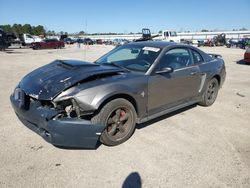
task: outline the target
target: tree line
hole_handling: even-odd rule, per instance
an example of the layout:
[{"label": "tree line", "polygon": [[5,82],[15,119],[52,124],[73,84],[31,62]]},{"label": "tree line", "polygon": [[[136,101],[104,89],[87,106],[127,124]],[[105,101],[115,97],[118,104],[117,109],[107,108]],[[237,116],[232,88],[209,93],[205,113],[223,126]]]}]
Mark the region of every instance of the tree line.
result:
[{"label": "tree line", "polygon": [[[23,24],[25,25],[19,24],[14,24],[12,25],[8,24],[6,25],[0,25],[0,29],[1,28],[6,32],[11,32],[16,34],[27,33],[31,34],[32,35],[48,35],[52,36],[57,35],[61,35],[65,34],[68,35],[68,33],[67,32],[59,31],[61,32],[56,32],[52,30],[50,30],[46,31],[45,27],[41,25],[33,26],[29,24]],[[80,32],[69,34],[70,35],[84,35],[88,34],[93,35],[112,35],[125,34],[123,33],[106,32],[104,33],[95,33],[89,34],[91,33],[85,33],[84,31],[80,31]],[[247,29],[243,27],[244,28],[237,29],[233,29],[233,31],[246,31]],[[202,29],[201,32],[217,31],[217,29],[214,30]],[[141,32],[137,32],[135,33],[131,32],[128,34],[141,34]],[[160,34],[163,31],[159,31]],[[185,32],[189,32],[191,31],[187,31]]]},{"label": "tree line", "polygon": [[29,25],[31,24],[23,24],[25,25],[19,24],[15,24],[11,25],[7,24],[8,25],[0,25],[0,29],[1,28],[6,32],[12,32],[16,34],[27,33],[28,33],[32,35],[44,35],[46,34],[46,30],[45,30],[44,26],[40,25],[34,26]]}]

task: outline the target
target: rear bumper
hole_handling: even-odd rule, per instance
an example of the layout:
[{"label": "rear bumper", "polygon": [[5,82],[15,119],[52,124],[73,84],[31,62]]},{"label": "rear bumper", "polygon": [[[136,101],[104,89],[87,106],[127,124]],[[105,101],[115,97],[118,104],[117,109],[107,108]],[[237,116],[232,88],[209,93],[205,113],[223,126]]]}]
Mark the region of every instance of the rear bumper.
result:
[{"label": "rear bumper", "polygon": [[250,63],[250,55],[246,56],[245,54],[244,60],[246,63]]},{"label": "rear bumper", "polygon": [[48,142],[54,145],[59,146],[67,147],[84,148],[96,148],[101,133],[104,129],[104,126],[100,125],[93,124],[89,121],[76,118],[58,118],[54,117],[59,113],[59,111],[52,109],[47,108],[40,106],[39,101],[30,103],[28,110],[19,107],[19,102],[15,100],[13,96],[10,96],[10,100],[13,108],[16,114],[22,123],[27,127],[38,134]]}]

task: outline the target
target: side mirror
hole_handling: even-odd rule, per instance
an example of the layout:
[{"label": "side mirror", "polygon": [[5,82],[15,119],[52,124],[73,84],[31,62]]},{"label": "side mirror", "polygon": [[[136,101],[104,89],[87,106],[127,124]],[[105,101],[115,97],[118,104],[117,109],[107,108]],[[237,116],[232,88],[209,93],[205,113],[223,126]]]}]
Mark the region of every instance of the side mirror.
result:
[{"label": "side mirror", "polygon": [[156,74],[169,73],[173,72],[173,68],[171,67],[165,67],[155,72]]}]

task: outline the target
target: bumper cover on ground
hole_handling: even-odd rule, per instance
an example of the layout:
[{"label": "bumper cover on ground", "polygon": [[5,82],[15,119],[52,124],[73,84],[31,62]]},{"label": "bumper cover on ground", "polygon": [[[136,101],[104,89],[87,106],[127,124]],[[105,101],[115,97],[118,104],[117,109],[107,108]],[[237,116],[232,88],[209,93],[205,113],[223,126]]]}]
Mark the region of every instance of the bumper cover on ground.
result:
[{"label": "bumper cover on ground", "polygon": [[47,108],[40,106],[39,101],[30,103],[28,110],[19,107],[19,101],[15,100],[13,96],[10,97],[12,106],[15,112],[22,123],[29,128],[44,138],[48,142],[54,145],[59,146],[67,147],[88,148],[96,148],[101,132],[104,130],[104,126],[100,125],[93,124],[89,121],[76,118],[54,118],[59,112],[56,110]]}]

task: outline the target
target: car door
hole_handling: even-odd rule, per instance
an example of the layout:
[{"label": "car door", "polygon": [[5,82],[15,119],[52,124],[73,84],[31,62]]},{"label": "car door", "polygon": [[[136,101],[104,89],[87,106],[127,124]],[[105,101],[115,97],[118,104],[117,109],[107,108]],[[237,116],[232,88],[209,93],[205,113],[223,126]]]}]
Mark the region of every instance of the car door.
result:
[{"label": "car door", "polygon": [[46,43],[46,48],[53,48],[53,40],[52,39],[48,39]]},{"label": "car door", "polygon": [[51,43],[51,48],[58,48],[59,46],[59,42],[56,40],[52,40]]},{"label": "car door", "polygon": [[[164,54],[160,60],[153,73],[149,76],[148,89],[148,111],[149,115],[153,114],[165,109],[170,108],[183,103],[190,101],[198,95],[199,88],[201,81],[199,66],[194,63],[192,54],[188,48],[175,48],[171,49]],[[161,70],[165,67],[170,67],[174,70],[171,72],[155,73],[159,70]]]},{"label": "car door", "polygon": [[47,40],[44,40],[42,44],[42,48],[49,48],[49,39],[45,39]]}]

